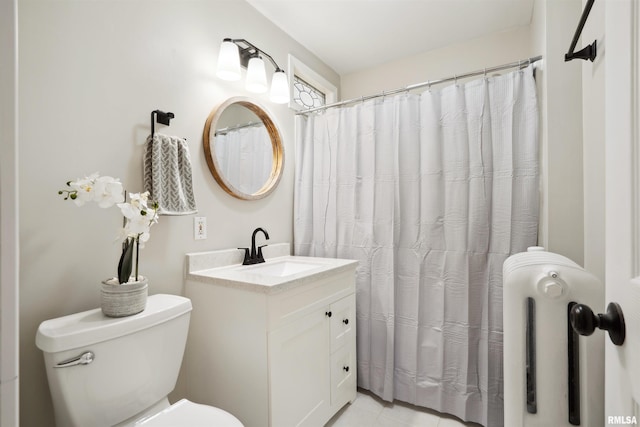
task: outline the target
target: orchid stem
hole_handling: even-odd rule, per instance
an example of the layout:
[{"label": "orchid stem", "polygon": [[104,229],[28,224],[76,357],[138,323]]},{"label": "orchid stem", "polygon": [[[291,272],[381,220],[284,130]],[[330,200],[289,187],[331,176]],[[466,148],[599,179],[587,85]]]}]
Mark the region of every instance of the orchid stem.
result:
[{"label": "orchid stem", "polygon": [[135,270],[135,281],[139,281],[138,270],[139,250],[139,235],[137,235],[135,241],[136,247],[136,251]]},{"label": "orchid stem", "polygon": [[[124,194],[124,202],[122,203],[126,203],[127,199],[127,192],[125,189]],[[123,216],[123,228],[126,227],[126,218],[127,217]]]}]

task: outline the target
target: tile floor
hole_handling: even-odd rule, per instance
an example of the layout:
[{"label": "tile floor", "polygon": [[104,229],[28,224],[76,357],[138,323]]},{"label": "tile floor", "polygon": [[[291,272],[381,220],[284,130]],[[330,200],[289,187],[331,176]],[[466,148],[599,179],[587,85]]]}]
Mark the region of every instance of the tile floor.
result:
[{"label": "tile floor", "polygon": [[328,422],[324,427],[482,427],[478,424],[472,423],[465,423],[455,417],[427,409],[400,402],[391,403],[383,401],[367,391],[358,389],[356,401],[347,405]]}]

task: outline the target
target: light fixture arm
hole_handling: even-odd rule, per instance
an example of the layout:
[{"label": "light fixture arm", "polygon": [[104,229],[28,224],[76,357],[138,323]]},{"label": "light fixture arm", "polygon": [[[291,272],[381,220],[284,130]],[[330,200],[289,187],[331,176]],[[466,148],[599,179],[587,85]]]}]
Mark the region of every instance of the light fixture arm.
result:
[{"label": "light fixture arm", "polygon": [[[283,71],[269,54],[259,48],[253,44],[244,39],[225,39],[225,41],[230,41],[237,45],[240,49],[240,55],[241,65],[246,68],[250,58],[254,57],[259,54],[263,56],[267,57],[274,67],[276,71]],[[246,47],[242,47],[241,43],[247,45]]]}]

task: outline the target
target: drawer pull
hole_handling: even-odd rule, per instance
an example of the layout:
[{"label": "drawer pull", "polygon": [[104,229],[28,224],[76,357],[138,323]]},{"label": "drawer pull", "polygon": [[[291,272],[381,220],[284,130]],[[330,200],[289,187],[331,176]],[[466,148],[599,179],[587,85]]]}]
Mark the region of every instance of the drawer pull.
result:
[{"label": "drawer pull", "polygon": [[325,315],[330,318],[331,316],[332,318],[332,312],[330,311],[326,312],[325,311]]},{"label": "drawer pull", "polygon": [[348,366],[344,366],[343,369],[344,371],[349,372],[349,367]]},{"label": "drawer pull", "polygon": [[343,322],[345,325],[348,325],[349,321],[349,319],[344,319]]}]

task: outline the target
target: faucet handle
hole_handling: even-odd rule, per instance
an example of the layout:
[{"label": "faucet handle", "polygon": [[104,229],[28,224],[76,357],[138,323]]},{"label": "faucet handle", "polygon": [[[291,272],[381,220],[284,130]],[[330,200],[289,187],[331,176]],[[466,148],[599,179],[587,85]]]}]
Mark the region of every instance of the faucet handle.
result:
[{"label": "faucet handle", "polygon": [[251,263],[250,260],[250,255],[249,248],[236,248],[239,250],[243,250],[245,251],[244,256],[243,265],[246,265]]},{"label": "faucet handle", "polygon": [[257,262],[260,263],[265,262],[262,251],[262,248],[267,246],[269,245],[263,245],[258,247],[257,256]]}]

